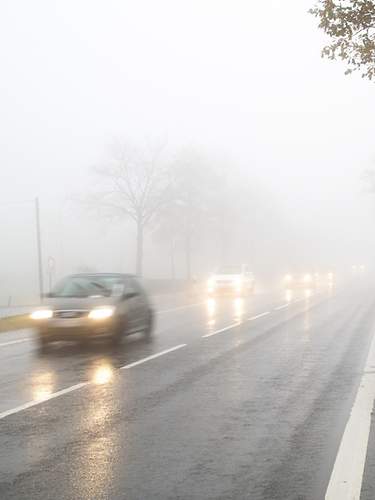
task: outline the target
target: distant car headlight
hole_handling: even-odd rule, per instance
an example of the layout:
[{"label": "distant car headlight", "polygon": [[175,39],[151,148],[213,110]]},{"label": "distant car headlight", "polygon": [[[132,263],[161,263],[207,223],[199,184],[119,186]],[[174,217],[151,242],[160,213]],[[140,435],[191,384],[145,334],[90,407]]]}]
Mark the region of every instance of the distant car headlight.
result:
[{"label": "distant car headlight", "polygon": [[96,308],[90,311],[89,315],[88,316],[89,319],[98,320],[104,320],[109,318],[113,316],[114,312],[114,308],[112,307],[102,307],[100,308]]},{"label": "distant car headlight", "polygon": [[291,274],[287,274],[286,276],[285,274],[284,280],[288,283],[292,282],[293,280],[293,276]]},{"label": "distant car headlight", "polygon": [[236,278],[232,281],[232,286],[237,292],[241,292],[243,287],[243,279],[240,277]]},{"label": "distant car headlight", "polygon": [[312,276],[310,274],[306,274],[303,279],[304,283],[310,283],[312,280]]},{"label": "distant car headlight", "polygon": [[52,318],[53,314],[53,311],[48,309],[43,309],[34,311],[30,314],[30,318],[34,320],[41,320],[48,319]]},{"label": "distant car headlight", "polygon": [[216,286],[216,280],[212,277],[208,279],[207,284],[207,288],[209,292],[215,291],[214,290]]}]

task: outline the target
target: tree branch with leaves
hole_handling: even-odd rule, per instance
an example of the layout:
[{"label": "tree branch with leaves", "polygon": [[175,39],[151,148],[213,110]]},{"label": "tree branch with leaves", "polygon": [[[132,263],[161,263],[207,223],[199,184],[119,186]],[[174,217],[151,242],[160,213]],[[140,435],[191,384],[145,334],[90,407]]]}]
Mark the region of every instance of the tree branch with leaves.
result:
[{"label": "tree branch with leaves", "polygon": [[367,78],[371,81],[375,76],[375,2],[371,0],[321,0],[309,12],[319,20],[319,26],[333,41],[322,49],[322,56],[332,60],[340,59],[347,62],[347,69],[345,73],[349,74],[355,71],[360,71],[363,78]]}]

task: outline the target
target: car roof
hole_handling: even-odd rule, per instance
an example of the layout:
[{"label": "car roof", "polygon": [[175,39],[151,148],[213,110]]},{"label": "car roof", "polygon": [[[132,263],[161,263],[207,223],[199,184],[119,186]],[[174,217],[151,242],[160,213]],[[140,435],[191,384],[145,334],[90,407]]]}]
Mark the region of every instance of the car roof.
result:
[{"label": "car roof", "polygon": [[137,278],[135,275],[127,273],[76,273],[69,276],[74,277],[113,277],[132,278]]}]

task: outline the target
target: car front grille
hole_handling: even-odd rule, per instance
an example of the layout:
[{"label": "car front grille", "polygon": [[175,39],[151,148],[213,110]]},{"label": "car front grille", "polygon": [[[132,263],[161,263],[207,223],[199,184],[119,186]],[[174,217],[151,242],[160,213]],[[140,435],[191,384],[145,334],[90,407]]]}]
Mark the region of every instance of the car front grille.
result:
[{"label": "car front grille", "polygon": [[59,311],[55,311],[53,316],[56,318],[67,319],[75,318],[79,318],[87,315],[89,311],[81,310],[57,310]]}]

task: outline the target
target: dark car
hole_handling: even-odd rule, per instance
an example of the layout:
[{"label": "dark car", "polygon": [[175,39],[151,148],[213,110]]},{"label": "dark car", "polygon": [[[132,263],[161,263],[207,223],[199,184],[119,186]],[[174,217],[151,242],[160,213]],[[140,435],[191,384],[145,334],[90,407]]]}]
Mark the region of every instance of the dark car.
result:
[{"label": "dark car", "polygon": [[40,347],[45,347],[49,342],[58,341],[75,341],[88,342],[93,339],[107,339],[114,344],[118,344],[124,336],[141,331],[146,337],[150,337],[153,329],[154,315],[152,307],[145,291],[136,277],[132,275],[111,273],[113,274],[78,274],[66,277],[47,295],[42,307],[35,310],[31,315],[36,327]]}]

